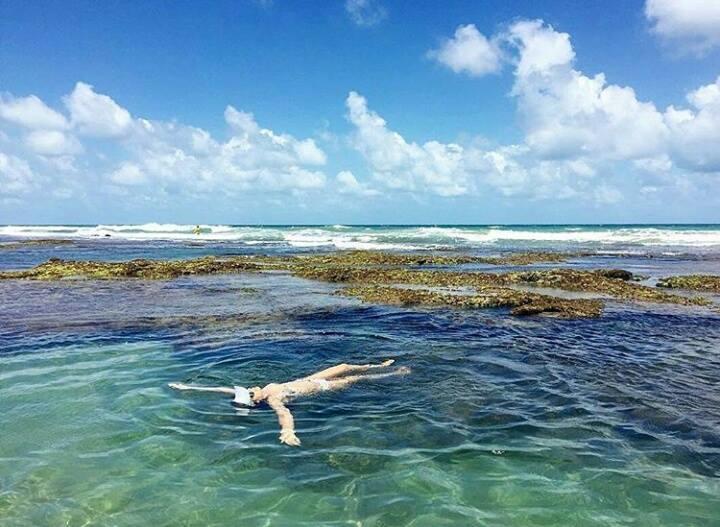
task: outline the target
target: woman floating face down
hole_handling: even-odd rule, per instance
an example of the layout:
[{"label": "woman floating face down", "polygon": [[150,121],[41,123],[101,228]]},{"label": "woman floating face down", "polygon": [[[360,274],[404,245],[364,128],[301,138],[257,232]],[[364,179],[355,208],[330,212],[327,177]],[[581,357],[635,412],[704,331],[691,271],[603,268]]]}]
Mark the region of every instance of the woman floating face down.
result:
[{"label": "woman floating face down", "polygon": [[409,368],[403,367],[385,373],[368,373],[369,371],[390,367],[395,360],[388,360],[380,364],[353,365],[349,364],[342,364],[331,367],[306,377],[283,383],[271,383],[261,388],[255,387],[249,389],[239,386],[231,387],[211,387],[193,386],[180,383],[170,383],[169,386],[174,389],[216,392],[234,396],[233,403],[246,407],[251,407],[264,401],[276,412],[281,430],[279,438],[282,443],[292,446],[299,446],[301,442],[295,433],[293,416],[285,404],[289,400],[297,397],[311,395],[323,391],[343,389],[358,381],[376,379],[397,375],[403,375],[410,372]]}]

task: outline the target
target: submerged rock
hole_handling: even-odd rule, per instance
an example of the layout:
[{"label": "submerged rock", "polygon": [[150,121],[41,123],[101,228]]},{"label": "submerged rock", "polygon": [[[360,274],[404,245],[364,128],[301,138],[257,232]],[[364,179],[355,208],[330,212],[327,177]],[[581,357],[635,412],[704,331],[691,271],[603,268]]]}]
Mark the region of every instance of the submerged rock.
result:
[{"label": "submerged rock", "polygon": [[413,305],[426,306],[444,306],[460,308],[486,308],[511,307],[511,314],[520,315],[551,314],[565,318],[597,317],[602,313],[603,303],[598,300],[576,299],[564,299],[505,288],[488,288],[472,294],[457,294],[428,290],[381,286],[357,286],[341,290],[341,294],[357,297],[368,302],[407,306]]},{"label": "submerged rock", "polygon": [[658,281],[657,286],[659,287],[677,289],[684,289],[720,293],[720,276],[716,275],[687,275],[685,276],[675,276],[664,278]]},{"label": "submerged rock", "polygon": [[512,253],[507,255],[495,257],[484,257],[479,259],[480,262],[495,265],[529,265],[539,263],[562,263],[572,258],[576,258],[591,255],[591,253],[566,253],[544,252],[523,252],[521,253]]},{"label": "submerged rock", "polygon": [[72,240],[66,239],[30,239],[26,240],[9,242],[4,242],[0,243],[0,250],[8,250],[19,249],[27,247],[52,246],[72,245],[76,242]]},{"label": "submerged rock", "polygon": [[[565,317],[581,317],[598,316],[602,310],[602,301],[595,299],[574,299],[562,298],[539,292],[521,290],[517,287],[554,289],[604,295],[620,300],[690,305],[708,305],[713,303],[706,298],[681,296],[637,283],[634,274],[620,269],[582,270],[557,268],[528,271],[500,272],[484,272],[456,270],[417,269],[425,265],[453,266],[480,261],[477,257],[457,255],[394,254],[362,251],[353,251],[318,255],[285,257],[251,256],[207,257],[189,260],[134,260],[122,262],[70,261],[52,259],[29,270],[0,272],[0,279],[56,280],[85,278],[105,280],[122,279],[170,279],[183,276],[283,270],[301,278],[350,285],[345,294],[380,303],[478,308],[503,306],[512,308],[512,313],[519,315],[553,313]],[[697,276],[668,279],[662,284],[666,287],[682,287],[678,283],[691,284],[686,288],[717,291],[720,277]],[[457,294],[435,290],[439,288],[464,288],[471,294]],[[551,253],[521,253],[525,256]],[[401,288],[414,285],[415,289]]]},{"label": "submerged rock", "polygon": [[511,253],[499,256],[477,256],[427,253],[394,253],[375,251],[344,251],[326,254],[298,257],[297,262],[302,265],[368,266],[448,266],[474,263],[496,265],[527,265],[535,263],[556,263],[563,262],[572,257],[586,256],[590,253],[523,252],[519,253]]},{"label": "submerged rock", "polygon": [[168,279],[188,275],[205,275],[258,270],[262,267],[246,258],[218,259],[211,256],[192,260],[174,260],[164,261],[139,259],[123,262],[70,261],[53,258],[29,270],[20,271],[0,272],[0,279],[58,280],[72,278],[83,278],[107,280],[112,279],[140,278],[145,279]]},{"label": "submerged rock", "polygon": [[509,272],[503,273],[469,272],[396,269],[378,269],[335,267],[305,267],[294,270],[294,274],[306,278],[331,282],[345,282],[361,284],[403,284],[436,287],[469,287],[479,289],[491,287],[507,287],[513,285],[522,285],[571,291],[597,293],[625,300],[688,305],[706,305],[711,303],[705,298],[690,298],[666,293],[655,288],[644,286],[630,281],[633,277],[631,272],[620,270],[594,270],[552,269],[537,271]]}]

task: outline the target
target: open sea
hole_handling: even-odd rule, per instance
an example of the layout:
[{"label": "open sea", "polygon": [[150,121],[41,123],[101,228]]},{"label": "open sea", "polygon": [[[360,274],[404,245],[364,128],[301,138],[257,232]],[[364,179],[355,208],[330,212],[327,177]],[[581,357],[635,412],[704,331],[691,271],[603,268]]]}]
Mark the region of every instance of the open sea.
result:
[{"label": "open sea", "polygon": [[[283,273],[189,277],[166,281],[0,281],[0,526],[452,526],[708,526],[720,523],[720,312],[709,308],[609,302],[599,319],[566,320],[544,317],[511,317],[505,309],[471,311],[378,306],[333,294],[339,286],[296,278]],[[201,226],[201,235],[193,234],[191,225],[0,226],[0,243],[36,238],[73,239],[74,244],[0,249],[0,270],[22,269],[56,258],[118,261],[136,258],[196,258],[204,255],[301,254],[344,249],[459,251],[482,255],[531,250],[592,252],[558,266],[577,268],[623,268],[640,275],[650,284],[663,276],[695,273],[720,274],[720,225],[413,226]],[[167,387],[168,381],[250,386],[300,377],[334,364],[378,362],[389,357],[413,369],[411,375],[374,381],[291,403],[302,447],[280,445],[275,414],[264,405],[243,416],[220,394],[175,392]]]}]

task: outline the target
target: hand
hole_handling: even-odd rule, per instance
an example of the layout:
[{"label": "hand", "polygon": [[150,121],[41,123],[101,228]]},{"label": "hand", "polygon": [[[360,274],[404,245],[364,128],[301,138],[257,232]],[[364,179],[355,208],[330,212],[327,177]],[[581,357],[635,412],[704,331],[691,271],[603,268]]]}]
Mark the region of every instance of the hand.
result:
[{"label": "hand", "polygon": [[180,390],[184,390],[187,389],[187,385],[180,383],[169,383],[168,386],[174,389]]},{"label": "hand", "polygon": [[283,430],[280,435],[280,442],[290,446],[299,446],[301,443],[300,439],[296,436],[294,431],[290,430]]}]

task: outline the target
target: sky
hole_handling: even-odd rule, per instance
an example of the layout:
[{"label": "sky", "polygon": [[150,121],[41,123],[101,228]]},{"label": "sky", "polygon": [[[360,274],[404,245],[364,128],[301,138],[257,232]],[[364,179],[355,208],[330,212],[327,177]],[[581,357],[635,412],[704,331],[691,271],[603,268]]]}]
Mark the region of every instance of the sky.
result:
[{"label": "sky", "polygon": [[136,223],[309,224],[668,223],[720,223],[720,0],[618,0],[494,1],[365,0],[91,1],[0,0],[0,224]]}]

